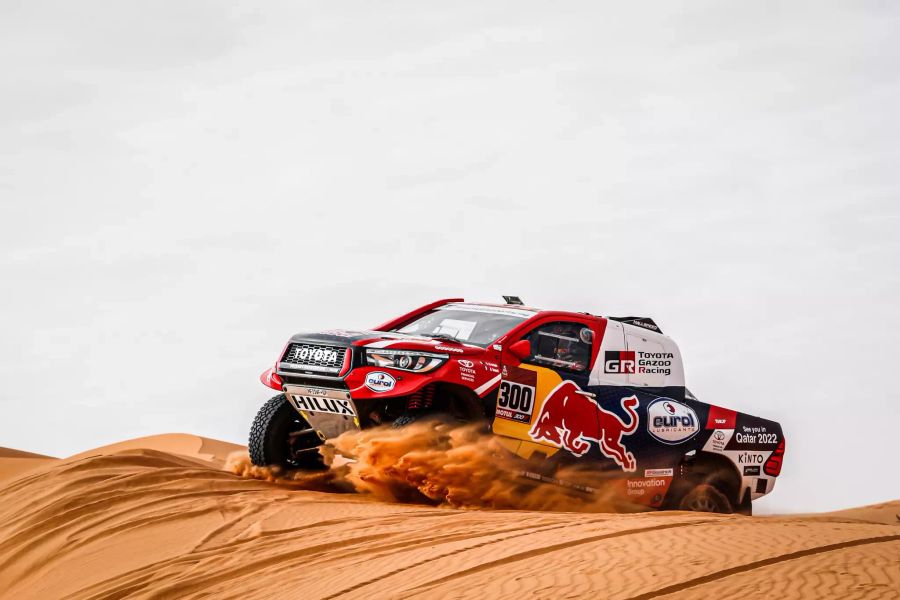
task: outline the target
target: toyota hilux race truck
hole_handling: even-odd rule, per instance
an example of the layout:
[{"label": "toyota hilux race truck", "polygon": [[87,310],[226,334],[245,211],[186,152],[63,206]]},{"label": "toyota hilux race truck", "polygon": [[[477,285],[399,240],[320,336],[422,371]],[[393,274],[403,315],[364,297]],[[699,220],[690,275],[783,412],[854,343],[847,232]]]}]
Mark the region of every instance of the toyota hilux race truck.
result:
[{"label": "toyota hilux race truck", "polygon": [[260,408],[250,432],[249,451],[253,464],[295,468],[322,468],[321,444],[345,431],[385,425],[402,426],[429,415],[453,422],[484,420],[503,445],[529,465],[539,464],[539,479],[565,465],[589,465],[606,474],[624,501],[648,507],[750,514],[752,501],[772,491],[781,467],[786,443],[779,423],[701,402],[686,389],[679,347],[650,318],[605,316],[527,308],[516,297],[506,297],[507,304],[466,303],[463,299],[439,300],[366,331],[331,330],[293,335],[273,367],[261,374],[261,382],[279,393]]}]

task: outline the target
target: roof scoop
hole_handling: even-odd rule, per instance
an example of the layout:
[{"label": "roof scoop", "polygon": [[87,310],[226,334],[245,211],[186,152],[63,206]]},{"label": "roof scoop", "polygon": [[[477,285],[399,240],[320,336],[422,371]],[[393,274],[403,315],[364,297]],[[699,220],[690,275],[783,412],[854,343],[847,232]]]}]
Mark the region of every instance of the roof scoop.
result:
[{"label": "roof scoop", "polygon": [[502,296],[504,300],[507,305],[524,305],[523,301],[517,296],[509,296],[505,295]]},{"label": "roof scoop", "polygon": [[623,317],[613,317],[611,316],[607,318],[624,323],[629,324],[662,334],[663,333],[660,327],[649,317],[637,317],[633,316]]}]

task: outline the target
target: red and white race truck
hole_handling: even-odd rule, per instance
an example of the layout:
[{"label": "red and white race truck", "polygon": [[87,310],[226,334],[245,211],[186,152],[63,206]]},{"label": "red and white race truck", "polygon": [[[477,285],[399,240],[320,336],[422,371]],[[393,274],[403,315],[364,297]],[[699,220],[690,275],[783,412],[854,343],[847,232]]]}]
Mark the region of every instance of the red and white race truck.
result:
[{"label": "red and white race truck", "polygon": [[259,465],[277,464],[290,468],[321,468],[319,445],[345,431],[384,425],[400,426],[429,415],[455,421],[486,421],[505,447],[546,474],[571,463],[590,464],[613,480],[626,501],[649,507],[751,513],[751,501],[771,492],[781,468],[786,442],[779,423],[701,402],[686,389],[679,347],[650,318],[612,317],[525,307],[514,297],[506,297],[507,304],[468,303],[461,299],[439,300],[366,331],[331,330],[293,335],[272,367],[261,375],[262,382],[279,393],[258,410],[248,444],[252,461]]}]

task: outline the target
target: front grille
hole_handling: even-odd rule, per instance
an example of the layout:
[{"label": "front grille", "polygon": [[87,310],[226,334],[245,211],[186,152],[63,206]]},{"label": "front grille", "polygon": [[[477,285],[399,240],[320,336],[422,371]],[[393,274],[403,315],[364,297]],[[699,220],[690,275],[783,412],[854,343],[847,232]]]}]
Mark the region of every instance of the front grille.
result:
[{"label": "front grille", "polygon": [[281,368],[330,373],[338,374],[343,365],[348,348],[339,346],[323,345],[304,343],[291,343],[285,353],[280,365]]}]

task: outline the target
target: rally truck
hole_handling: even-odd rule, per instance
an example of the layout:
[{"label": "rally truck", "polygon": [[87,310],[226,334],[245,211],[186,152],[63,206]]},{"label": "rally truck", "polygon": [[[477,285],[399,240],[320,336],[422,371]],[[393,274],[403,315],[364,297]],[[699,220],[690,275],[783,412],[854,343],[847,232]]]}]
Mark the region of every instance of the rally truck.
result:
[{"label": "rally truck", "polygon": [[273,365],[260,376],[263,384],[279,392],[257,412],[249,438],[249,452],[253,464],[312,469],[323,468],[319,448],[325,441],[349,430],[386,426],[401,427],[425,416],[456,422],[483,421],[502,445],[531,467],[525,473],[552,480],[553,473],[565,466],[587,466],[605,475],[625,501],[649,508],[750,513],[752,501],[772,491],[781,468],[786,442],[779,423],[701,402],[686,389],[680,349],[650,318],[599,316],[587,313],[526,308],[517,297],[505,297],[506,304],[476,303],[444,298],[365,331],[332,329],[292,336]]}]

